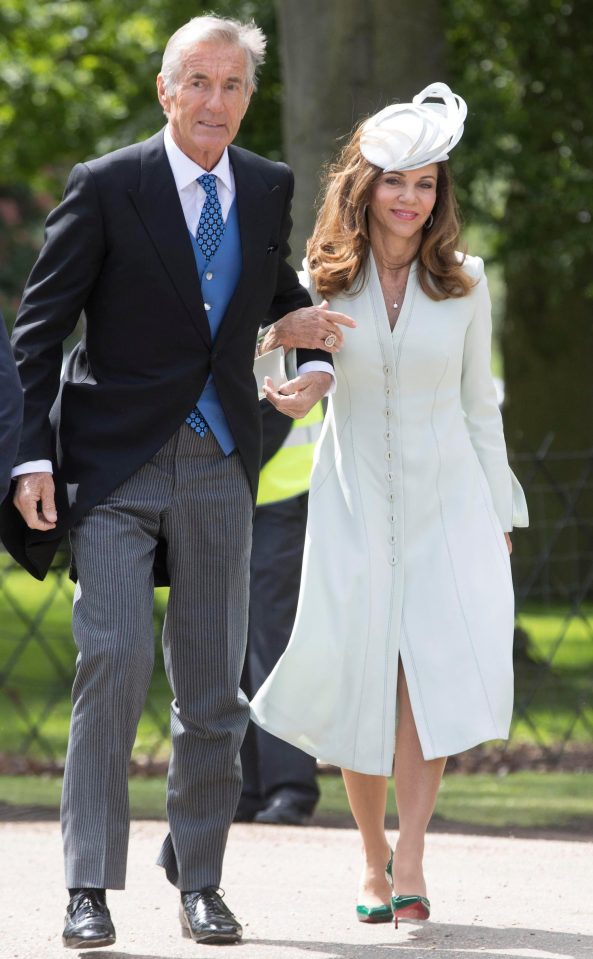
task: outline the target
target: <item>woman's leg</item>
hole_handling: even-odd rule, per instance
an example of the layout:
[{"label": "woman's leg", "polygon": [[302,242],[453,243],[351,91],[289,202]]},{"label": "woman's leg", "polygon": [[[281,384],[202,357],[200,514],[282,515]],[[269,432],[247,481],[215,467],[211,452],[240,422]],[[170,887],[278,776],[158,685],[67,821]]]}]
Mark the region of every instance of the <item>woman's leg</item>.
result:
[{"label": "woman's leg", "polygon": [[389,903],[391,892],[385,876],[385,870],[390,854],[390,849],[385,833],[385,819],[387,792],[387,778],[363,774],[344,769],[342,771],[350,806],[361,836],[363,848],[363,866],[358,895],[358,902],[371,907]]},{"label": "woman's leg", "polygon": [[398,712],[394,772],[396,797],[399,820],[399,835],[394,856],[394,890],[397,895],[427,895],[422,866],[426,830],[434,809],[439,788],[446,762],[446,757],[427,761],[423,757],[416,729],[403,667],[400,659],[397,690]]}]

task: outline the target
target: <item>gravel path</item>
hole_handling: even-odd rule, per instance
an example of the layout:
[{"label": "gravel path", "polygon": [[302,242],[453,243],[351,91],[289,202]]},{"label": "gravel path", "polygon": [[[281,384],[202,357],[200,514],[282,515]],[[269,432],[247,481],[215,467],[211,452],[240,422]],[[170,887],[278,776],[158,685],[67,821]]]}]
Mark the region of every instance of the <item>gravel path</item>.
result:
[{"label": "gravel path", "polygon": [[356,922],[353,910],[358,868],[358,840],[354,830],[236,825],[231,830],[223,882],[229,905],[244,924],[244,942],[239,946],[200,946],[181,938],[177,918],[177,895],[154,862],[164,831],[164,823],[136,822],[132,824],[127,891],[110,893],[109,902],[119,941],[109,949],[66,953],[60,942],[66,896],[62,886],[61,842],[58,823],[0,823],[0,956],[4,959],[52,959],[81,956],[90,959],[200,959],[385,959],[398,953],[404,959],[458,959],[516,957],[527,959],[593,959],[593,841],[567,841],[430,834],[425,865],[434,918],[430,923],[401,926],[397,933],[391,925],[367,926]]}]

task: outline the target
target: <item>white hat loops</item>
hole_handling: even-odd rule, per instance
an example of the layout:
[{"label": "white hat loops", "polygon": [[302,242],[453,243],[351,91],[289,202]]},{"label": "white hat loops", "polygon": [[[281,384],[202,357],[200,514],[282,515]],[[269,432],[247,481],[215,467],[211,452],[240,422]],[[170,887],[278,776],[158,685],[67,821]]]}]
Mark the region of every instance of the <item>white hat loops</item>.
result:
[{"label": "white hat loops", "polygon": [[[463,133],[467,109],[465,101],[444,83],[436,82],[428,86],[414,97],[412,103],[396,104],[387,107],[366,121],[362,128],[360,150],[365,159],[385,172],[414,170],[431,163],[448,159],[449,152],[459,141]],[[438,99],[443,102],[425,102],[429,99]]]}]

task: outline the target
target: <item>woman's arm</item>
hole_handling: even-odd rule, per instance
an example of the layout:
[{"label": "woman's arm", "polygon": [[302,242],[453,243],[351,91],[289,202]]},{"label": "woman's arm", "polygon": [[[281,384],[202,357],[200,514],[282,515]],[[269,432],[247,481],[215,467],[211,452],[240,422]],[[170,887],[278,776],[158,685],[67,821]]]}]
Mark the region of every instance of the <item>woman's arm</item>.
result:
[{"label": "woman's arm", "polygon": [[461,388],[461,399],[470,438],[486,477],[492,494],[495,510],[505,532],[510,532],[514,526],[528,526],[528,517],[523,491],[509,468],[502,421],[491,371],[491,302],[482,260],[476,257],[477,283],[471,294],[475,304],[473,316],[466,333],[464,345]]}]

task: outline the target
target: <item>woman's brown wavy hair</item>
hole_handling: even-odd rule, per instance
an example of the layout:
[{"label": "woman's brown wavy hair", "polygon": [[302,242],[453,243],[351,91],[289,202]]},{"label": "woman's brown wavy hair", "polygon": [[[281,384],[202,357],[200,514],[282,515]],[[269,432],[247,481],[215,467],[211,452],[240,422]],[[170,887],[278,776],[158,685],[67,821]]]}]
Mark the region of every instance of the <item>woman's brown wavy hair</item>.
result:
[{"label": "woman's brown wavy hair", "polygon": [[[327,298],[351,289],[356,279],[366,280],[370,243],[366,211],[375,182],[382,176],[382,170],[366,161],[360,150],[361,123],[355,130],[335,162],[328,167],[315,226],[307,245],[308,268],[317,292]],[[437,197],[433,211],[433,225],[429,230],[423,229],[418,255],[418,278],[423,291],[433,300],[464,297],[475,283],[463,270],[463,261],[456,255],[460,231],[459,214],[447,161],[438,165]]]}]

